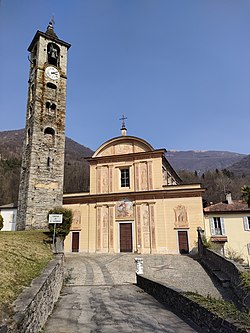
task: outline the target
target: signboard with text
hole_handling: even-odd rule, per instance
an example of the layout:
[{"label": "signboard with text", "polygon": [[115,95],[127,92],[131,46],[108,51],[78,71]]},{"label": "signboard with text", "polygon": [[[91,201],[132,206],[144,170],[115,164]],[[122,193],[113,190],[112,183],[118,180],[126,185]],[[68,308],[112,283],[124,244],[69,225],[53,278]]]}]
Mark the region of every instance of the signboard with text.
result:
[{"label": "signboard with text", "polygon": [[63,214],[49,214],[49,223],[57,224],[61,224],[63,221]]}]

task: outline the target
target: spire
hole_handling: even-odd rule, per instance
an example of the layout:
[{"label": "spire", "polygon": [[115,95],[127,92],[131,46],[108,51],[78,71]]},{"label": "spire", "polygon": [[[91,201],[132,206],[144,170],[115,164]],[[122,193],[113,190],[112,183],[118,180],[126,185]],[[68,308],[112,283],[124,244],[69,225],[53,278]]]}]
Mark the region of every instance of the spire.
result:
[{"label": "spire", "polygon": [[127,130],[125,124],[125,119],[127,119],[127,117],[124,117],[124,114],[122,114],[122,118],[121,118],[118,120],[122,120],[121,134],[124,136],[126,136],[126,132]]},{"label": "spire", "polygon": [[55,38],[59,38],[58,37],[54,31],[54,25],[55,23],[54,18],[53,16],[50,20],[49,25],[48,23],[47,29],[45,33],[50,36]]}]

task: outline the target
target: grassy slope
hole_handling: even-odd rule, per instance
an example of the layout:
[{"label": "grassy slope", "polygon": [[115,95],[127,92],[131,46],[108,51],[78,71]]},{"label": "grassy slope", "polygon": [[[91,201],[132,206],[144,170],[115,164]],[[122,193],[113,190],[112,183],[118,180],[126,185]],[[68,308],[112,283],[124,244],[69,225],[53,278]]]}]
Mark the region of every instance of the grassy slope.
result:
[{"label": "grassy slope", "polygon": [[0,312],[17,297],[26,286],[29,286],[33,278],[36,277],[52,258],[52,254],[49,245],[43,241],[48,237],[40,231],[2,232],[0,234]]}]

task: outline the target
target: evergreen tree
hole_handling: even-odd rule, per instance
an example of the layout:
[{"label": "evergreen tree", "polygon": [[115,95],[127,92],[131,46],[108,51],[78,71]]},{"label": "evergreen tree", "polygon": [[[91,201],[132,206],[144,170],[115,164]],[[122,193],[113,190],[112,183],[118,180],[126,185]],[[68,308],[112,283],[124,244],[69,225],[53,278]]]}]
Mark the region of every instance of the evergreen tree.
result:
[{"label": "evergreen tree", "polygon": [[241,189],[242,194],[242,198],[247,202],[249,208],[250,206],[250,186],[243,186]]}]

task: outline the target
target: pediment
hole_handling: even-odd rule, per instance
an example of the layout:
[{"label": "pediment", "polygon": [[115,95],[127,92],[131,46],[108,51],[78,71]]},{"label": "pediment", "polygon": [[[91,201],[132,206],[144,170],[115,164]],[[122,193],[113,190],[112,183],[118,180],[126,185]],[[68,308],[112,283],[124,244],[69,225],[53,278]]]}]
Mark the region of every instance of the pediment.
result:
[{"label": "pediment", "polygon": [[131,137],[125,136],[127,137],[121,136],[123,137],[118,137],[110,140],[106,142],[98,148],[92,157],[110,156],[115,155],[119,155],[136,153],[153,151],[154,150],[152,146],[144,140],[136,137]]}]

